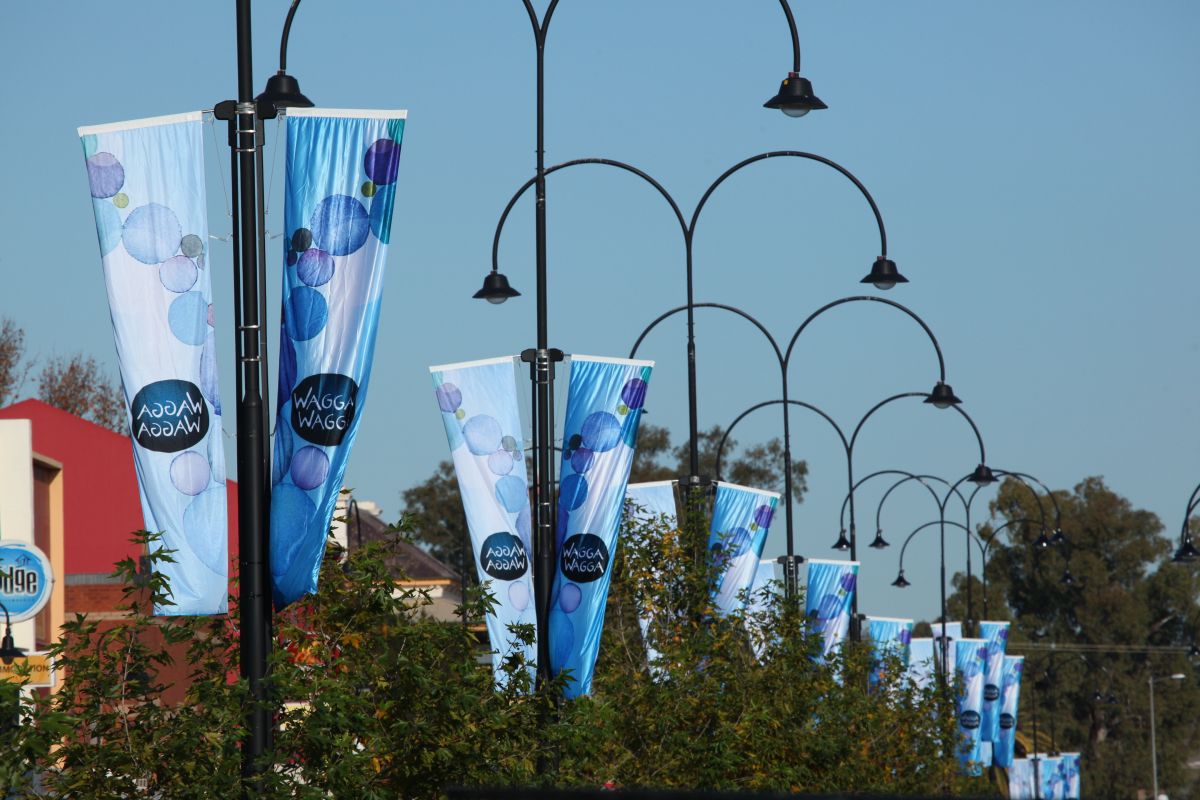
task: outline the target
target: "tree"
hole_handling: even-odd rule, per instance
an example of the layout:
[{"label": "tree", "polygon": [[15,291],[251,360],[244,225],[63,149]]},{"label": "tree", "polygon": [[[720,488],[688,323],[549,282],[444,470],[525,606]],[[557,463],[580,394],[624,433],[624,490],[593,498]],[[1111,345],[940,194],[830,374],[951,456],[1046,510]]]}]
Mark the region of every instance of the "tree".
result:
[{"label": "tree", "polygon": [[52,357],[38,375],[38,398],[51,405],[120,433],[127,432],[127,417],[122,393],[106,377],[94,357],[76,354],[68,358]]},{"label": "tree", "polygon": [[12,319],[5,317],[0,323],[0,407],[7,406],[17,398],[31,365],[25,361],[25,332]]},{"label": "tree", "polygon": [[[1194,790],[1193,773],[1185,765],[1200,744],[1200,684],[1185,655],[1200,629],[1200,608],[1195,568],[1171,562],[1172,546],[1155,514],[1139,509],[1107,487],[1100,478],[1086,478],[1070,492],[1056,492],[1067,543],[1042,550],[1033,545],[1041,531],[1039,523],[1014,522],[989,549],[987,573],[990,619],[1011,620],[1010,649],[1028,654],[1018,723],[1025,736],[1032,735],[1033,707],[1037,707],[1040,740],[1048,744],[1050,732],[1059,750],[1082,752],[1085,782],[1113,796],[1130,796],[1150,787],[1149,716],[1148,682],[1151,677],[1183,672],[1187,680],[1156,683],[1159,784],[1182,796]],[[998,520],[1039,520],[1038,502],[1051,506],[1045,496],[1035,499],[1029,490],[1012,481],[1003,484],[991,509]],[[965,576],[958,574],[948,608],[952,616],[965,619]],[[978,614],[981,584],[974,577],[972,587]],[[985,540],[993,535],[990,523],[979,530]],[[1062,581],[1067,568],[1072,580]]]},{"label": "tree", "polygon": [[[464,548],[468,547],[467,527],[452,461],[441,461],[432,475],[423,482],[403,491],[404,515],[411,519],[416,541],[435,557],[447,564],[456,565],[463,563]],[[629,478],[631,482],[663,480],[680,477],[689,473],[689,451],[687,442],[672,449],[669,432],[664,426],[641,425]],[[737,441],[731,438],[727,441],[723,471],[731,482],[782,492],[782,443],[778,438],[747,448],[741,455],[736,454]],[[715,476],[716,451],[723,435],[721,427],[715,427],[700,434],[700,470],[702,475]],[[793,499],[799,503],[806,488],[807,463],[797,460],[793,465]],[[467,569],[468,580],[474,580],[474,569]]]}]

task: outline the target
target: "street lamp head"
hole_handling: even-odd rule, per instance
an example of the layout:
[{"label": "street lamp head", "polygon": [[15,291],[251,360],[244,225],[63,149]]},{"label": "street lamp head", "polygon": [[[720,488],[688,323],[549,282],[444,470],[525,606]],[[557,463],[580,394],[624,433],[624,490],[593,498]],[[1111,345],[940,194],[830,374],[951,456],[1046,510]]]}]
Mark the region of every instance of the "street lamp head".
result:
[{"label": "street lamp head", "polygon": [[16,646],[10,625],[7,625],[5,634],[0,642],[0,661],[7,665],[12,664],[14,660],[25,655],[25,650]]},{"label": "street lamp head", "polygon": [[1075,582],[1074,578],[1068,567],[1066,567],[1060,579],[1060,583],[1064,586],[1072,586]]},{"label": "street lamp head", "polygon": [[847,551],[851,549],[850,543],[845,534],[844,528],[840,533],[837,542],[833,545],[831,549],[842,551]]},{"label": "street lamp head", "polygon": [[900,570],[895,582],[894,580],[891,585],[899,588],[907,588],[912,584],[905,578],[904,571]]},{"label": "street lamp head", "polygon": [[809,80],[802,78],[795,72],[789,72],[788,77],[783,80],[778,93],[763,104],[765,108],[780,109],[785,114],[791,117],[802,117],[812,110],[821,110],[829,107],[813,94],[812,86]]},{"label": "street lamp head", "polygon": [[1200,556],[1200,550],[1197,549],[1190,535],[1186,535],[1182,543],[1174,555],[1172,560],[1178,563],[1194,563]]},{"label": "street lamp head", "polygon": [[967,481],[981,486],[990,484],[996,482],[997,478],[990,468],[985,464],[980,463],[973,472],[967,479]]},{"label": "street lamp head", "polygon": [[1188,656],[1190,658],[1195,658],[1200,657],[1200,646],[1193,642],[1189,647]]},{"label": "street lamp head", "polygon": [[1050,542],[1043,529],[1034,543],[1035,550],[1045,550],[1050,546]]},{"label": "street lamp head", "polygon": [[876,258],[868,275],[861,279],[860,283],[869,283],[881,290],[889,290],[899,283],[907,283],[908,279],[899,273],[895,262],[881,255]]},{"label": "street lamp head", "polygon": [[1169,679],[1178,681],[1186,679],[1187,676],[1183,673],[1174,673],[1169,676]]},{"label": "street lamp head", "polygon": [[272,103],[277,109],[292,107],[312,108],[315,104],[300,91],[298,80],[280,69],[276,74],[270,77],[263,92],[256,97],[256,101]]},{"label": "street lamp head", "polygon": [[506,276],[493,270],[485,278],[482,288],[472,296],[476,299],[484,299],[493,304],[500,304],[512,297],[520,296],[520,292],[511,287]]},{"label": "street lamp head", "polygon": [[1063,532],[1060,527],[1056,526],[1050,538],[1050,543],[1057,546],[1065,544],[1067,540]]},{"label": "street lamp head", "polygon": [[890,543],[883,538],[882,530],[878,528],[876,534],[873,540],[868,546],[874,549],[884,549],[890,546]]},{"label": "street lamp head", "polygon": [[951,386],[943,381],[939,380],[935,386],[923,402],[934,405],[936,408],[945,409],[962,403],[961,399],[956,396]]}]

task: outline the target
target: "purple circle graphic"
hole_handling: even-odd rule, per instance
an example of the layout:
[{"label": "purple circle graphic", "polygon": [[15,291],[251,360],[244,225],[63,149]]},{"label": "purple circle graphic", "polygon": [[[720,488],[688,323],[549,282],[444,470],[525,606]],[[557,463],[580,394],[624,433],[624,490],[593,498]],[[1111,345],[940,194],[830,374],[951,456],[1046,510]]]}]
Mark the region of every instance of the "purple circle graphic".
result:
[{"label": "purple circle graphic", "polygon": [[304,284],[314,287],[325,284],[332,278],[335,267],[333,257],[325,251],[315,248],[310,248],[299,255],[297,263],[297,275]]},{"label": "purple circle graphic", "polygon": [[628,381],[623,388],[621,394],[622,401],[629,409],[640,409],[644,404],[647,387],[645,381],[635,378]]},{"label": "purple circle graphic", "polygon": [[522,611],[528,607],[530,599],[529,586],[524,582],[519,580],[510,583],[508,590],[509,599],[513,608],[518,611]]},{"label": "purple circle graphic", "polygon": [[296,452],[291,460],[290,471],[293,482],[300,488],[307,491],[317,488],[323,484],[328,473],[329,465],[329,460],[322,448],[311,446],[305,446]]},{"label": "purple circle graphic", "polygon": [[580,448],[573,453],[570,459],[571,466],[575,472],[582,474],[587,472],[591,467],[594,456],[594,452],[586,448]]},{"label": "purple circle graphic", "polygon": [[335,256],[343,256],[353,253],[362,247],[370,230],[369,220],[367,211],[357,199],[346,195],[331,195],[320,202],[312,217],[311,226],[313,241],[318,248]]},{"label": "purple circle graphic", "polygon": [[765,528],[769,527],[773,518],[774,510],[769,504],[764,504],[755,509],[753,520],[760,527]]},{"label": "purple circle graphic", "polygon": [[92,198],[108,198],[116,195],[123,185],[125,176],[123,167],[111,153],[99,152],[86,159],[86,164]]},{"label": "purple circle graphic", "polygon": [[392,183],[397,179],[399,159],[401,150],[400,143],[390,139],[379,139],[370,146],[364,157],[364,169],[369,178],[377,185],[387,185]]},{"label": "purple circle graphic", "polygon": [[581,588],[575,583],[568,582],[564,584],[560,591],[559,600],[559,605],[564,612],[570,613],[576,610],[580,605],[582,594]]},{"label": "purple circle graphic", "polygon": [[195,285],[198,275],[198,271],[193,261],[186,256],[181,255],[170,258],[162,263],[159,268],[160,280],[166,289],[174,293],[182,293],[188,291]]},{"label": "purple circle graphic", "polygon": [[444,383],[436,388],[435,393],[440,410],[446,413],[451,413],[457,410],[461,406],[462,398],[461,390],[454,384],[450,383]]},{"label": "purple circle graphic", "polygon": [[194,451],[185,451],[174,458],[170,466],[170,478],[175,488],[183,494],[193,496],[200,494],[210,483],[211,475],[209,463],[203,455]]},{"label": "purple circle graphic", "polygon": [[506,475],[512,471],[513,465],[513,460],[512,455],[503,449],[499,449],[488,456],[488,465],[489,469],[493,474],[500,475]]}]

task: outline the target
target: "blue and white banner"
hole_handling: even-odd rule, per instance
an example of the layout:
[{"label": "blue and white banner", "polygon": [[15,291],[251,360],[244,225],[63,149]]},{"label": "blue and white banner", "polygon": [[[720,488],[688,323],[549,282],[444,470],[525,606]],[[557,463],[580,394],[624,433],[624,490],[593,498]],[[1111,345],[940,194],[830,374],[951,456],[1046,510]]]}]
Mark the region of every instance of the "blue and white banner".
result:
[{"label": "blue and white banner", "polygon": [[1003,668],[1003,659],[1005,658],[1010,622],[983,621],[979,623],[980,636],[986,643],[986,659],[981,734],[981,741],[995,741],[998,731],[1000,707],[999,702]]},{"label": "blue and white banner", "polygon": [[914,685],[918,689],[923,689],[929,686],[934,682],[935,670],[935,659],[934,640],[929,637],[911,638],[909,649],[909,662],[906,676]]},{"label": "blue and white banner", "polygon": [[808,563],[806,599],[806,615],[809,619],[810,631],[822,638],[821,660],[829,656],[845,639],[849,630],[852,604],[860,562],[851,561],[810,559]]},{"label": "blue and white banner", "polygon": [[777,562],[773,560],[764,560],[757,564],[749,592],[749,602],[747,606],[747,624],[751,649],[756,659],[761,660],[773,639],[772,635],[763,623],[771,618],[775,604],[782,595],[782,583],[777,574]]},{"label": "blue and white banner", "polygon": [[993,761],[994,751],[993,742],[987,741],[980,741],[978,748],[978,763],[983,770],[993,765]]},{"label": "blue and white banner", "polygon": [[1035,771],[1040,789],[1040,797],[1044,800],[1059,800],[1065,796],[1065,785],[1063,777],[1060,771],[1060,757],[1045,754],[1035,753]]},{"label": "blue and white banner", "polygon": [[[629,484],[626,490],[626,520],[636,525],[665,525],[672,529],[678,526],[678,519],[674,480],[667,481],[649,482]],[[660,656],[659,652],[652,646],[650,628],[654,617],[645,607],[639,610],[639,624],[647,654],[647,659],[652,671]]]},{"label": "blue and white banner", "polygon": [[981,774],[978,766],[980,762],[979,749],[985,670],[986,643],[984,639],[962,638],[957,641],[955,649],[956,667],[960,688],[958,707],[959,731],[967,747],[965,751],[960,753],[960,759],[968,768],[971,774]]},{"label": "blue and white banner", "polygon": [[718,481],[715,496],[708,546],[717,574],[713,595],[713,601],[718,615],[725,615],[742,610],[762,553],[780,494]]},{"label": "blue and white banner", "polygon": [[1008,794],[1009,800],[1034,800],[1037,793],[1033,761],[1027,758],[1013,759],[1008,769]]},{"label": "blue and white banner", "polygon": [[173,615],[211,614],[226,612],[228,585],[226,480],[210,279],[201,113],[195,113],[80,128],[129,425],[146,530],[162,533],[162,549],[170,550],[174,563],[160,561],[156,567],[169,581],[171,604],[154,608],[156,614]]},{"label": "blue and white banner", "polygon": [[934,643],[935,651],[942,654],[943,659],[939,665],[942,674],[951,674],[956,666],[955,644],[959,639],[963,638],[962,623],[958,621],[946,621],[945,623],[935,622],[931,624],[932,636]]},{"label": "blue and white banner", "polygon": [[887,679],[885,672],[887,662],[892,659],[899,659],[900,670],[908,670],[912,629],[914,623],[912,619],[866,616],[866,635],[871,645],[872,661],[869,683],[872,688]]},{"label": "blue and white banner", "polygon": [[554,673],[570,672],[563,694],[569,699],[589,693],[603,627],[605,606],[611,577],[610,572],[639,425],[653,362],[622,359],[608,359],[575,355],[571,359],[558,500],[557,549],[558,561],[549,617],[551,664]]},{"label": "blue and white banner", "polygon": [[1077,752],[1061,753],[1060,758],[1060,770],[1063,775],[1065,792],[1064,796],[1066,800],[1079,800],[1081,796],[1080,761],[1081,754]]},{"label": "blue and white banner", "polygon": [[1024,661],[1024,656],[1005,656],[1002,660],[1002,670],[1000,687],[999,710],[997,717],[997,732],[993,757],[995,765],[999,767],[1008,767],[1014,763],[1015,734],[1017,729],[1020,690]]},{"label": "blue and white banner", "polygon": [[445,428],[470,535],[478,579],[494,596],[494,607],[486,617],[495,675],[501,679],[501,667],[508,654],[520,651],[531,666],[536,660],[536,644],[522,645],[509,626],[536,624],[531,567],[531,515],[514,365],[512,356],[481,361],[430,367],[435,395]]},{"label": "blue and white banner", "polygon": [[285,242],[281,336],[271,504],[270,559],[275,606],[280,608],[317,589],[319,570],[348,459],[364,409],[380,313],[386,253],[390,235],[406,112],[317,109],[288,109],[287,128]]}]

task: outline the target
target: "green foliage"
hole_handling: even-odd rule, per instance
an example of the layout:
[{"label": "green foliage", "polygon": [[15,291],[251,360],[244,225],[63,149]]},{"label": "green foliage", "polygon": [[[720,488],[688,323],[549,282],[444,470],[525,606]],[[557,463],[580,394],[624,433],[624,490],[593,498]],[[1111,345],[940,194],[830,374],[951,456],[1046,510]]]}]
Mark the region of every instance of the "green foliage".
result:
[{"label": "green foliage", "polygon": [[[277,731],[254,796],[265,798],[434,798],[447,786],[628,786],[806,791],[978,792],[980,784],[958,776],[952,699],[902,682],[898,668],[876,690],[868,690],[868,653],[855,645],[823,666],[813,661],[818,638],[806,636],[801,603],[769,598],[765,611],[718,617],[709,599],[718,568],[707,557],[705,507],[696,501],[678,531],[659,524],[631,526],[617,554],[609,618],[591,697],[561,701],[561,681],[537,691],[519,651],[508,654],[499,686],[474,631],[460,623],[438,622],[421,611],[429,600],[421,591],[398,585],[385,564],[393,540],[367,546],[344,561],[332,547],[322,569],[319,593],[275,615],[270,690]],[[141,564],[123,561],[117,572],[127,584],[124,619],[99,621],[80,616],[68,623],[54,653],[64,677],[60,692],[25,703],[25,722],[0,752],[0,783],[15,797],[32,795],[34,778],[53,796],[98,798],[146,796],[189,798],[237,796],[241,790],[240,748],[249,696],[237,674],[238,636],[236,615],[202,618],[150,616],[151,602],[168,600],[167,585],[154,566],[169,557],[155,535],[142,535],[153,553]],[[484,615],[493,600],[484,587],[467,593],[465,620]],[[648,639],[660,656],[651,671],[637,621],[642,612],[654,615]],[[172,687],[166,677],[171,666],[185,665],[188,680]],[[748,630],[763,647],[756,658]]]},{"label": "green foliage", "polygon": [[[983,538],[990,538],[995,527],[1009,520],[1034,520],[1011,524],[990,546],[987,566],[987,619],[1011,620],[1010,650],[1027,654],[1018,727],[1025,738],[1031,738],[1036,706],[1039,744],[1048,751],[1052,739],[1060,751],[1081,751],[1085,783],[1114,796],[1132,796],[1151,785],[1149,739],[1149,678],[1183,672],[1186,681],[1155,681],[1159,782],[1175,797],[1194,791],[1193,772],[1185,766],[1200,744],[1200,685],[1186,655],[1200,625],[1196,568],[1171,562],[1172,547],[1156,515],[1134,507],[1097,478],[1087,478],[1070,492],[1055,492],[1067,544],[1038,550],[1031,545],[1041,532],[1039,502],[1052,514],[1051,501],[1010,480],[1002,486],[991,508],[999,523],[980,527]],[[967,580],[961,574],[954,576],[955,593],[948,602],[950,616],[965,619]],[[981,613],[982,587],[976,575],[970,585],[976,617]],[[1068,585],[1060,580],[1068,566],[1074,580]]]}]

